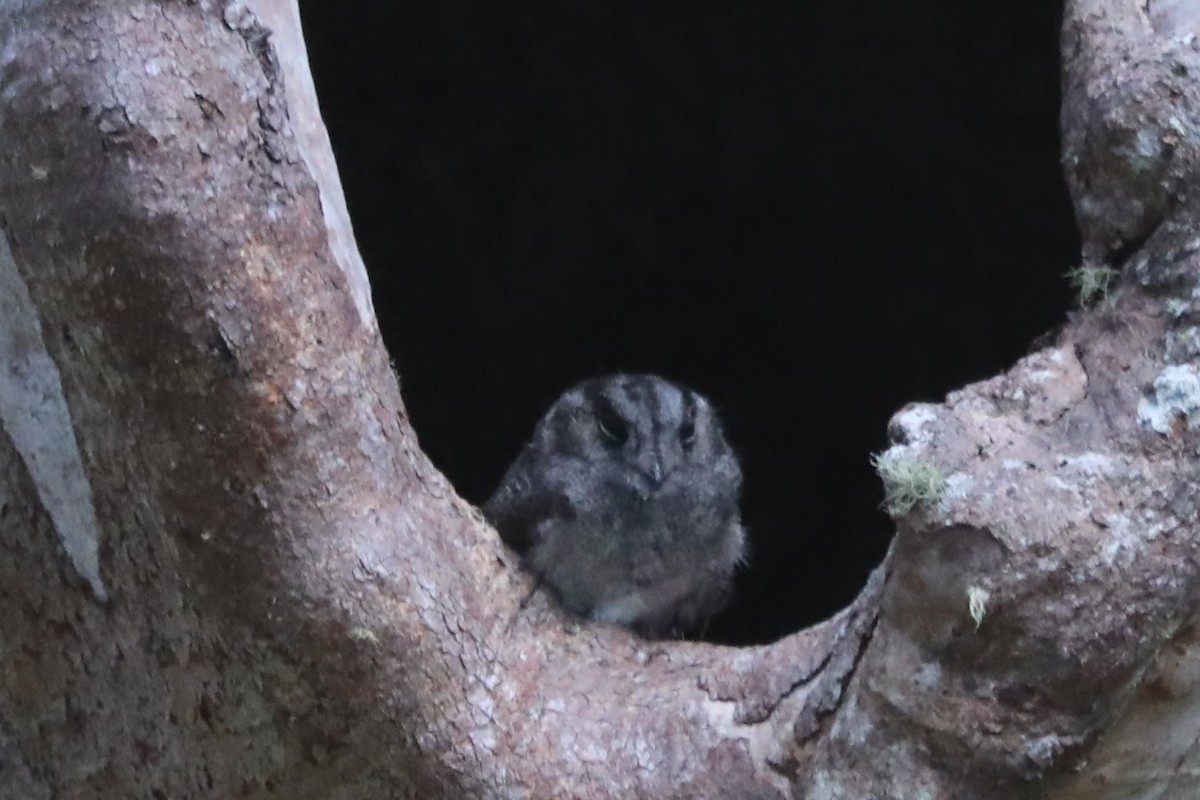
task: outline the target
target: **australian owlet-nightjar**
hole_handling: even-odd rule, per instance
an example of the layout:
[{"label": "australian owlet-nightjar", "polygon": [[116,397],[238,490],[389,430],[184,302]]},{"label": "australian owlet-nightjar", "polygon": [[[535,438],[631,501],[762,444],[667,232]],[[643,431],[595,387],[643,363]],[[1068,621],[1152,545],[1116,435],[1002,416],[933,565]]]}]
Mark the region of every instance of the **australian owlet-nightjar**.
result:
[{"label": "australian owlet-nightjar", "polygon": [[482,510],[507,543],[522,554],[526,568],[554,589],[566,609],[583,616],[628,626],[646,637],[676,634],[696,627],[729,601],[734,571],[745,557],[746,539],[739,515],[741,468],[708,401],[697,393],[655,375],[619,374],[587,380],[564,393],[537,424],[532,440],[523,448]]}]

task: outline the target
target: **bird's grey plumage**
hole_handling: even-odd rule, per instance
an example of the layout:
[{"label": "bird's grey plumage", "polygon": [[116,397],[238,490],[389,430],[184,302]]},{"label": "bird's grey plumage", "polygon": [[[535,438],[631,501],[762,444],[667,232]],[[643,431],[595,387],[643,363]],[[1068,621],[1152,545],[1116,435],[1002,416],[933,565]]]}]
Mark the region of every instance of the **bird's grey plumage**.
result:
[{"label": "bird's grey plumage", "polygon": [[745,537],[738,510],[741,481],[740,466],[709,403],[701,395],[656,376],[623,374],[591,379],[565,392],[538,423],[534,435],[507,471],[483,510],[506,542],[521,552],[529,569],[555,589],[564,606],[577,614],[626,625],[645,635],[656,636],[691,629],[728,602],[733,572],[744,557]]}]

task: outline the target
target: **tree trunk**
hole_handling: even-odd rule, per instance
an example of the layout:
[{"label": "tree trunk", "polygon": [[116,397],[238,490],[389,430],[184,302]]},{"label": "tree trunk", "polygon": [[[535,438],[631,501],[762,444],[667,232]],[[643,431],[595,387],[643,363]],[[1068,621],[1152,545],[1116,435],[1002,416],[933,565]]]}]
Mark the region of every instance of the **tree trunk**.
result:
[{"label": "tree trunk", "polygon": [[312,87],[293,0],[0,0],[0,358],[0,597],[0,798],[380,797],[935,798],[1194,796],[1197,765],[1197,450],[1200,419],[1200,312],[1195,199],[1188,195],[1200,142],[1196,3],[1075,0],[1065,14],[1064,158],[1084,239],[1086,276],[1121,267],[1120,287],[1006,374],[896,415],[882,471],[897,490],[896,465],[920,465],[945,479],[898,517],[894,547],[855,603],[832,620],[769,646],[741,649],[640,640],[617,628],[570,624],[541,596],[519,611],[530,582],[493,533],[420,454],[380,339]]}]

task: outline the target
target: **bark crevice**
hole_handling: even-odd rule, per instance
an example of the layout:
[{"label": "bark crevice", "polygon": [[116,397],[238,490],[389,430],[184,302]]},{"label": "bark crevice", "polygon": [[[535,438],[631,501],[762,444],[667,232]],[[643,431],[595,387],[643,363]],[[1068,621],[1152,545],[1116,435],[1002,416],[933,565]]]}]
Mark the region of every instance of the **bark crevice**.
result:
[{"label": "bark crevice", "polygon": [[[1200,358],[1196,285],[1195,211],[1183,198],[1200,151],[1200,93],[1171,64],[1199,72],[1198,56],[1156,39],[1128,3],[1078,0],[1067,7],[1064,147],[1088,257],[1104,261],[1132,241],[1123,284],[1099,310],[1078,313],[1053,341],[1000,375],[896,415],[891,453],[941,470],[945,491],[899,516],[895,544],[855,602],[832,620],[768,646],[738,650],[684,642],[647,642],[608,626],[571,624],[544,597],[521,610],[528,581],[494,534],[420,453],[347,245],[353,238],[326,188],[337,185],[297,42],[294,6],[282,0],[212,4],[66,0],[0,8],[5,92],[0,110],[0,212],[13,254],[0,267],[25,283],[57,372],[99,518],[98,556],[113,601],[104,607],[71,588],[45,501],[13,447],[15,411],[0,405],[0,600],[17,611],[0,619],[0,757],[0,796],[549,797],[1076,797],[1113,778],[1104,768],[1131,751],[1158,768],[1164,791],[1195,762],[1196,667],[1198,431],[1187,412],[1156,428],[1138,410],[1167,367]],[[1183,380],[1169,387],[1184,408],[1200,391]]]}]

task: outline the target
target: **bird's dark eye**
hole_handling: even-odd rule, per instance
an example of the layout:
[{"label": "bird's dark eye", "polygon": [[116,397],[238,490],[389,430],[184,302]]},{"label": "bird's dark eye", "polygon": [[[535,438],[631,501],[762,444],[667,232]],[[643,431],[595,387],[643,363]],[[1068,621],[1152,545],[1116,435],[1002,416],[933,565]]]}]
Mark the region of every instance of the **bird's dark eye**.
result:
[{"label": "bird's dark eye", "polygon": [[678,433],[681,444],[686,448],[690,448],[694,445],[696,437],[696,431],[694,421],[688,420],[681,425]]},{"label": "bird's dark eye", "polygon": [[629,433],[626,422],[614,413],[601,411],[596,414],[596,425],[602,441],[610,447],[619,447],[627,441]]}]

